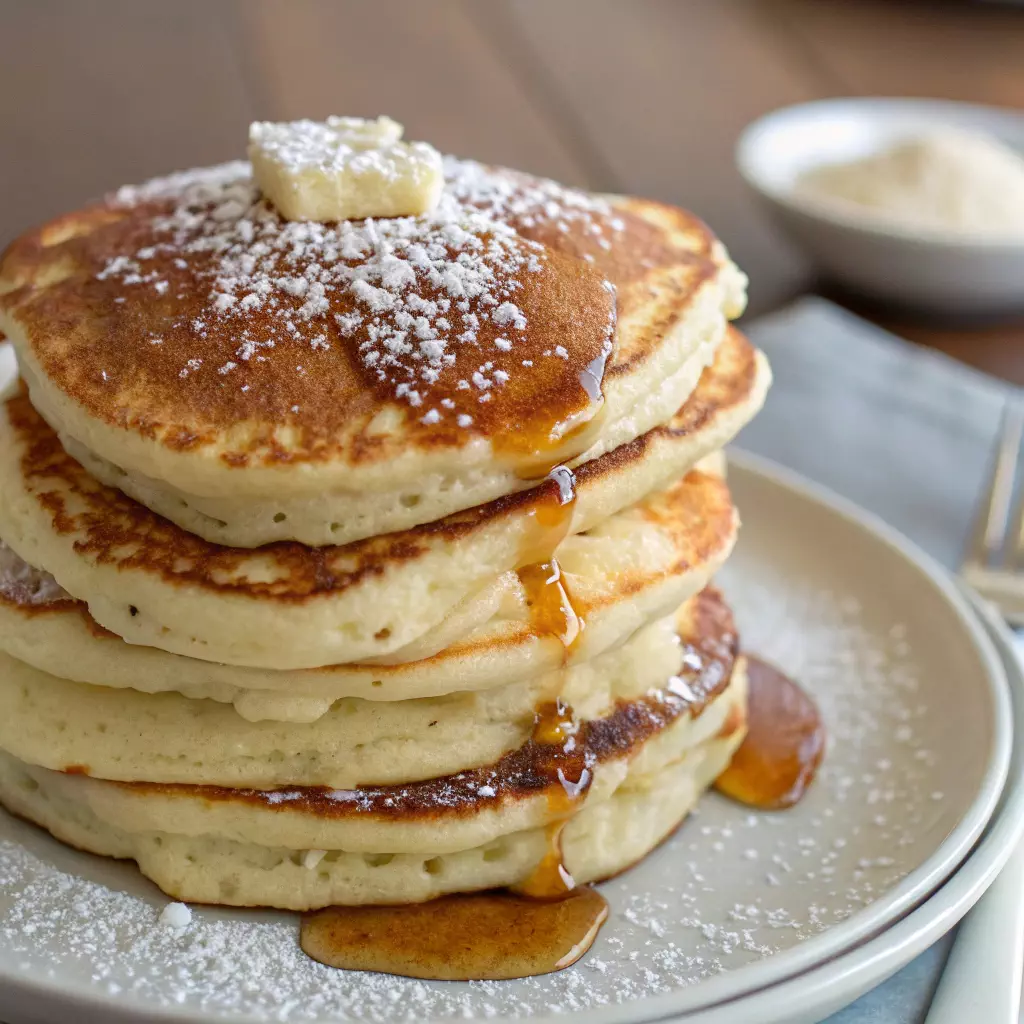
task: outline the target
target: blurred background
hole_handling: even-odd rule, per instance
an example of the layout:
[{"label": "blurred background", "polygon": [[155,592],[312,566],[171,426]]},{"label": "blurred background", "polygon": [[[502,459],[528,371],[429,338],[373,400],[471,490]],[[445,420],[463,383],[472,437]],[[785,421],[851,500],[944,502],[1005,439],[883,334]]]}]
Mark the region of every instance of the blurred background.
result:
[{"label": "blurred background", "polygon": [[[243,156],[247,125],[253,119],[389,114],[406,125],[406,138],[425,138],[443,150],[520,167],[595,189],[637,193],[685,205],[712,223],[751,278],[751,313],[763,313],[819,286],[809,265],[773,227],[735,172],[732,147],[748,122],[779,106],[839,95],[931,96],[1024,108],[1024,10],[1012,4],[874,0],[361,0],[0,0],[0,116],[4,129],[4,158],[0,163],[0,240],[115,186],[174,169]],[[1024,327],[1009,325],[970,333],[904,321],[886,325],[1024,384]]]}]

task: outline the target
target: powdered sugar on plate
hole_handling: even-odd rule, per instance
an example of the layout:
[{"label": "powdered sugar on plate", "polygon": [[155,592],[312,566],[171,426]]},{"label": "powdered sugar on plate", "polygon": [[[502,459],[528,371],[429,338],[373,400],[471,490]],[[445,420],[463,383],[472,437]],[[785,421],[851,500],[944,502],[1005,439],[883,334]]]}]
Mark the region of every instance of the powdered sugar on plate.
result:
[{"label": "powdered sugar on plate", "polygon": [[0,975],[17,973],[45,988],[56,978],[116,997],[121,1008],[181,1007],[200,1019],[399,1022],[578,1015],[589,1022],[600,1019],[601,1009],[684,989],[700,995],[694,984],[789,951],[859,913],[929,859],[962,817],[974,796],[956,781],[979,771],[978,752],[964,742],[954,758],[943,746],[956,724],[923,670],[924,621],[885,593],[839,592],[822,555],[820,570],[745,553],[742,544],[723,581],[748,645],[802,682],[819,700],[832,740],[819,780],[803,803],[786,813],[756,813],[711,794],[677,834],[635,869],[603,886],[613,910],[591,953],[572,969],[518,982],[446,984],[331,970],[304,957],[297,945],[298,919],[291,915],[195,907],[187,928],[166,928],[158,924],[167,902],[131,868],[71,852],[28,826],[0,816]]}]

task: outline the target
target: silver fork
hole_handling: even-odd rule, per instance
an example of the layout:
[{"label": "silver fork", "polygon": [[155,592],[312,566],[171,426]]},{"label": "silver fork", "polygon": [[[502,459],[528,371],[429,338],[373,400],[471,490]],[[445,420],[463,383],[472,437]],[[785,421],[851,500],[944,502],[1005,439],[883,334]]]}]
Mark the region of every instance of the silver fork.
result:
[{"label": "silver fork", "polygon": [[[926,1024],[962,1024],[966,1021],[984,1021],[993,1024],[1016,1024],[1020,1018],[1021,953],[1024,942],[1024,845],[1020,846],[960,927],[926,1018]],[[1013,401],[1006,406],[999,445],[988,493],[978,513],[972,543],[960,574],[964,581],[996,606],[1011,625],[1024,626],[1024,497],[1014,506],[1014,487],[1024,428],[1024,409]]]},{"label": "silver fork", "polygon": [[1010,401],[1004,413],[998,450],[986,498],[978,511],[970,546],[960,573],[962,579],[981,596],[996,605],[1004,618],[1014,626],[1024,626],[1024,498],[1013,503],[1018,460],[1024,434],[1024,406]]}]

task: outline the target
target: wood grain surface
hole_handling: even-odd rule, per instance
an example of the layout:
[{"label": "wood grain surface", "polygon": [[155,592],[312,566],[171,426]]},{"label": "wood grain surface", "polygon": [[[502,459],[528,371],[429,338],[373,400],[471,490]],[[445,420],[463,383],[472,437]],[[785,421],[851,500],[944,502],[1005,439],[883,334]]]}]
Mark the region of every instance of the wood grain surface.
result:
[{"label": "wood grain surface", "polygon": [[[772,226],[739,180],[731,156],[736,137],[748,121],[780,105],[836,95],[926,95],[1024,107],[1024,12],[993,4],[831,0],[208,0],[0,0],[0,114],[4,143],[0,171],[0,240],[125,181],[241,155],[250,119],[386,112],[406,124],[409,137],[428,139],[445,150],[509,164],[589,187],[642,194],[689,206],[710,222],[751,277],[751,313],[764,312],[818,286],[812,267]],[[905,336],[1024,384],[1024,323],[984,327],[927,324],[857,307]]]}]

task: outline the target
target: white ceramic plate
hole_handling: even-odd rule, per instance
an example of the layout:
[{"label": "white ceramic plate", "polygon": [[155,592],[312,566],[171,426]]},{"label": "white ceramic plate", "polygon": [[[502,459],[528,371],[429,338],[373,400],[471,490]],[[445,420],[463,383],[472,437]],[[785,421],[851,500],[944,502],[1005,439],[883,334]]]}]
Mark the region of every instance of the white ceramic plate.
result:
[{"label": "white ceramic plate", "polygon": [[296,946],[295,917],[196,909],[193,925],[180,936],[156,927],[156,916],[165,901],[133,869],[69,851],[30,827],[0,816],[0,1004],[10,1023],[78,1020],[81,1024],[120,1021],[448,1021],[469,1018],[564,1020],[568,1014],[591,1024],[649,1021],[705,1008],[789,979],[872,938],[925,899],[957,868],[989,820],[1003,786],[1011,745],[1011,713],[1004,670],[991,642],[943,571],[889,530],[838,501],[831,503],[787,476],[746,459],[733,468],[732,483],[747,525],[724,579],[749,649],[771,658],[803,682],[818,698],[833,737],[823,771],[808,798],[789,812],[759,815],[712,795],[674,838],[637,868],[605,887],[614,913],[587,959],[558,975],[512,983],[440,984],[332,971],[305,959]]},{"label": "white ceramic plate", "polygon": [[972,604],[998,647],[1010,685],[1015,727],[1015,740],[1007,783],[996,812],[978,845],[952,877],[926,902],[883,933],[838,958],[783,983],[685,1018],[688,1024],[779,1024],[812,1024],[837,1011],[894,974],[950,930],[980,899],[1024,836],[1024,673],[1007,626],[973,596]]}]

